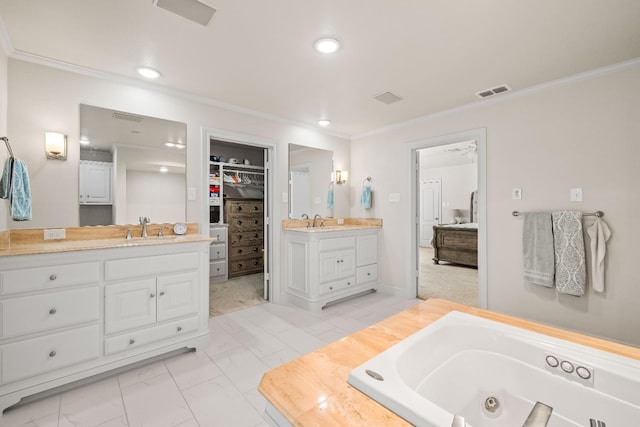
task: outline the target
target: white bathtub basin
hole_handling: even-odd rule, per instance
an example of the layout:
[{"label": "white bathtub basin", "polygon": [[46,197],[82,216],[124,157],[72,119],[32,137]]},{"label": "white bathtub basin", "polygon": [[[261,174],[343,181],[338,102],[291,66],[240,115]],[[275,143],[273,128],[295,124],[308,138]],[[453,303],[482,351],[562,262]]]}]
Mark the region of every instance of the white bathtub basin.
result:
[{"label": "white bathtub basin", "polygon": [[[450,427],[455,414],[464,418],[468,426],[478,427],[509,426],[522,426],[535,403],[539,401],[553,408],[548,427],[589,426],[592,420],[605,422],[608,427],[640,425],[640,361],[635,360],[459,312],[452,312],[351,371],[348,380],[350,384],[413,424],[420,426]],[[570,374],[562,370],[561,366],[571,370],[567,363],[552,368],[546,361],[570,362],[574,369]],[[383,380],[374,378],[365,371],[378,374]],[[578,373],[590,377],[584,380]]]}]

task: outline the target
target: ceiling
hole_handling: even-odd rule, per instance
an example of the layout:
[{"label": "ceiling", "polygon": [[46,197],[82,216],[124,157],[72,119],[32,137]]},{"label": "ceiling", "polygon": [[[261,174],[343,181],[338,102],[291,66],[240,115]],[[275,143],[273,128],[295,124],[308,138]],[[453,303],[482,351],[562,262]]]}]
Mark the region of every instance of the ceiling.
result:
[{"label": "ceiling", "polygon": [[[315,2],[295,0],[203,0],[218,11],[206,28],[155,6],[152,0],[0,0],[0,14],[16,58],[25,53],[139,80],[135,68],[140,65],[152,66],[163,74],[155,84],[295,122],[315,126],[320,117],[332,120],[328,131],[346,136],[360,135],[398,123],[478,101],[475,92],[505,84],[516,90],[640,57],[640,2],[636,0],[320,0]],[[333,55],[320,54],[312,49],[315,40],[328,34],[339,38],[343,47]],[[388,90],[404,99],[389,106],[372,98]]]}]

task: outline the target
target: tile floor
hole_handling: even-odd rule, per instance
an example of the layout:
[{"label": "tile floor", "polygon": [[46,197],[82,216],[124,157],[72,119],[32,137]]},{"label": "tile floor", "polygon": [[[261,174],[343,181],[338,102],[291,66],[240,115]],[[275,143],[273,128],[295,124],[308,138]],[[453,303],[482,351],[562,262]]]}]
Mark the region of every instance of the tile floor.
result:
[{"label": "tile floor", "polygon": [[207,351],[185,353],[8,410],[0,419],[0,426],[59,427],[105,427],[140,426],[159,427],[168,426],[191,427],[200,426],[267,427],[263,417],[265,400],[256,389],[264,372],[301,355],[314,350],[416,304],[418,300],[401,299],[375,292],[328,307],[320,313],[312,313],[293,307],[267,303],[210,319],[211,342]]}]

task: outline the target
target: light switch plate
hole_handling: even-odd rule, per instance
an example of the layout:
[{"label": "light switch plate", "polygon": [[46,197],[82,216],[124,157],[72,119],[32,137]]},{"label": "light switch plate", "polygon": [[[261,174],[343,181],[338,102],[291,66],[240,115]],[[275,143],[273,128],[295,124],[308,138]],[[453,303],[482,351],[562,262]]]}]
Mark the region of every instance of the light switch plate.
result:
[{"label": "light switch plate", "polygon": [[514,187],[513,189],[512,187],[512,200],[521,200],[522,196],[522,189],[518,187]]},{"label": "light switch plate", "polygon": [[196,199],[196,188],[190,187],[188,188],[187,189],[187,200],[191,201],[195,201]]},{"label": "light switch plate", "polygon": [[570,201],[573,202],[581,202],[583,201],[583,197],[582,188],[580,187],[574,187],[576,188],[571,188],[570,193]]},{"label": "light switch plate", "polygon": [[288,194],[287,192],[283,192],[282,195],[282,203],[288,203]]},{"label": "light switch plate", "polygon": [[389,196],[389,202],[393,203],[397,203],[400,202],[400,193],[390,193]]}]

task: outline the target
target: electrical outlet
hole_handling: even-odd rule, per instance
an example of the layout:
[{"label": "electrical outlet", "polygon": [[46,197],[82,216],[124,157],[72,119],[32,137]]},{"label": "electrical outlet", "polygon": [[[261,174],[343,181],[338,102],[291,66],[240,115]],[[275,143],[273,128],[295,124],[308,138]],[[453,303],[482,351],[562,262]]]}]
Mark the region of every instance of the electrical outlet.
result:
[{"label": "electrical outlet", "polygon": [[61,229],[45,229],[44,232],[44,240],[54,240],[65,239],[66,237],[65,229],[63,228]]}]

